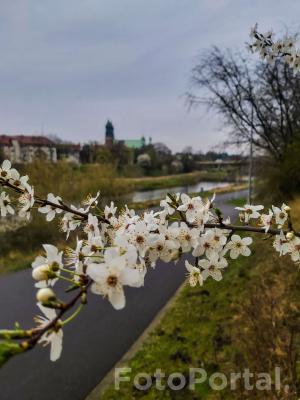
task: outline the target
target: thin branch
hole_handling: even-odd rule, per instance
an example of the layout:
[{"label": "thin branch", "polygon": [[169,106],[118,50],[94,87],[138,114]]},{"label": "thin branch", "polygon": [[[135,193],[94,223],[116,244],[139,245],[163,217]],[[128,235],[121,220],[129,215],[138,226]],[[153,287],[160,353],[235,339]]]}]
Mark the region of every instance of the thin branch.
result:
[{"label": "thin branch", "polygon": [[87,293],[87,290],[92,283],[91,279],[85,286],[81,287],[81,290],[67,303],[64,306],[58,313],[56,317],[48,323],[40,328],[38,328],[31,330],[32,337],[28,340],[20,344],[25,348],[23,349],[28,350],[33,348],[38,342],[45,333],[50,330],[55,328],[58,323],[65,313],[71,309],[83,295]]},{"label": "thin branch", "polygon": [[[237,231],[244,232],[250,232],[275,235],[280,235],[281,232],[286,235],[288,233],[292,231],[288,230],[282,230],[271,228],[270,228],[267,233],[264,228],[255,227],[251,226],[235,225],[230,225],[215,223],[208,223],[204,224],[205,228],[217,228],[225,230]],[[300,237],[300,232],[293,232],[295,236]]]},{"label": "thin branch", "polygon": [[[63,211],[71,213],[80,217],[84,220],[88,220],[88,213],[85,213],[74,209],[63,203],[57,204],[42,198],[35,196],[35,204],[38,205],[43,206],[48,205],[54,208],[54,209],[57,208],[63,210]],[[3,187],[8,187],[18,193],[21,194],[25,193],[26,191],[12,184],[8,181],[2,178],[0,178],[0,185],[5,186]],[[108,220],[105,218],[97,216],[98,219],[102,222],[104,222],[110,224]]]}]

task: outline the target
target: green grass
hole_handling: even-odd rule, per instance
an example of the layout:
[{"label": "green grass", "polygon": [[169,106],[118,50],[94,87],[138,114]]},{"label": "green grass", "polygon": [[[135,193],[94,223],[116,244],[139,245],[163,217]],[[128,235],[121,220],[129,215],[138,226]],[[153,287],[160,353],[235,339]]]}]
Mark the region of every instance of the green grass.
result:
[{"label": "green grass", "polygon": [[[142,371],[153,374],[157,368],[161,368],[167,376],[175,371],[187,374],[190,367],[203,367],[210,373],[218,370],[218,362],[215,354],[216,350],[216,342],[222,341],[221,347],[225,350],[229,339],[225,334],[221,339],[219,334],[226,329],[230,315],[231,305],[238,301],[244,295],[248,278],[250,262],[246,260],[242,262],[233,262],[225,273],[222,281],[218,283],[212,280],[208,281],[203,288],[190,288],[187,284],[180,293],[173,306],[166,314],[158,325],[146,340],[143,346],[126,366],[132,368],[131,377]],[[143,397],[147,399],[171,399],[175,398],[186,399],[195,399],[194,394],[206,399],[210,392],[208,385],[197,386],[196,394],[186,389],[175,395],[169,390],[161,392],[152,387]],[[142,397],[143,393],[136,390],[131,383],[122,383],[120,392],[116,392],[112,386],[107,389],[101,398],[103,400],[124,400]]]},{"label": "green grass", "polygon": [[0,257],[0,274],[4,274],[10,272],[14,272],[25,269],[30,269],[31,268],[31,264],[37,254],[37,252],[26,252],[26,253],[18,251],[11,251],[3,257]]},{"label": "green grass", "polygon": [[235,207],[240,207],[244,206],[247,202],[247,201],[246,197],[242,197],[238,198],[234,198],[230,199],[226,202],[226,204],[231,205]]}]

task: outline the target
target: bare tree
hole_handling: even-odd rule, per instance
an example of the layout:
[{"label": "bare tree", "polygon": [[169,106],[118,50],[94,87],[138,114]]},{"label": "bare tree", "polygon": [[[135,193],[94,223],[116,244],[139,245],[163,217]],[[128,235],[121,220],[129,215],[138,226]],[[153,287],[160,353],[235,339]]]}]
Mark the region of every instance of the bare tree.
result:
[{"label": "bare tree", "polygon": [[245,57],[240,53],[234,53],[214,47],[200,57],[199,61],[192,70],[191,83],[191,89],[188,95],[189,105],[205,104],[221,115],[231,132],[231,143],[246,143],[250,141],[251,129],[253,130],[253,143],[257,148],[262,149],[264,153],[279,161],[283,158],[287,147],[296,139],[300,139],[300,75],[295,75],[287,65],[279,60],[273,66],[263,61],[255,64],[250,59]]}]

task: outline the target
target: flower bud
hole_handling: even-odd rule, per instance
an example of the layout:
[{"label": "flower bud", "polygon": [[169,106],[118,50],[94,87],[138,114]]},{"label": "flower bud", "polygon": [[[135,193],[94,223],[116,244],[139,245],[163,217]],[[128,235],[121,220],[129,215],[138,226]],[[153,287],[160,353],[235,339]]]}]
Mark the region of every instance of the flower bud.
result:
[{"label": "flower bud", "polygon": [[290,213],[291,209],[290,207],[286,205],[287,206],[284,206],[283,210],[288,213],[289,211]]},{"label": "flower bud", "polygon": [[292,240],[294,237],[294,233],[295,232],[291,231],[287,233],[286,236],[287,240]]},{"label": "flower bud", "polygon": [[47,280],[49,276],[49,269],[48,265],[41,265],[41,266],[34,268],[32,272],[32,276],[34,280],[39,281]]},{"label": "flower bud", "polygon": [[57,299],[56,298],[55,294],[52,289],[48,288],[42,288],[38,290],[36,297],[39,302],[44,303],[53,300]]},{"label": "flower bud", "polygon": [[86,293],[82,293],[81,298],[81,303],[83,304],[87,304],[87,297]]}]

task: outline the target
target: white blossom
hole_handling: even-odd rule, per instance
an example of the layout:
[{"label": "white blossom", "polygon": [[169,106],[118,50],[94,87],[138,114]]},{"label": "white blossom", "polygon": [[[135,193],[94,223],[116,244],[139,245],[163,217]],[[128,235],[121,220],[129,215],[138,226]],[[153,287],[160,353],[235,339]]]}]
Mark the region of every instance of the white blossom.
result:
[{"label": "white blossom", "polygon": [[167,195],[165,199],[160,201],[160,207],[164,208],[164,211],[169,215],[173,215],[177,209],[172,206],[173,200]]},{"label": "white blossom", "polygon": [[283,204],[281,208],[273,206],[272,207],[274,213],[275,219],[276,224],[277,224],[279,229],[281,229],[287,220],[288,218],[288,214],[285,210],[286,204]]},{"label": "white blossom", "polygon": [[139,221],[135,224],[129,226],[128,235],[128,241],[136,247],[139,252],[140,256],[144,256],[149,245],[149,237],[150,233],[146,224],[144,221]]},{"label": "white blossom", "polygon": [[189,228],[187,224],[185,222],[181,222],[179,226],[175,223],[173,224],[174,228],[178,226],[179,230],[178,235],[178,239],[183,253],[191,251],[191,249],[196,247],[198,243],[199,234],[200,234],[199,230],[196,228]]},{"label": "white blossom", "polygon": [[87,207],[88,211],[91,207],[93,207],[97,206],[98,202],[98,199],[100,195],[100,191],[98,191],[96,195],[96,196],[93,197],[90,193],[85,200],[83,200],[82,204]]},{"label": "white blossom", "polygon": [[116,208],[113,201],[112,201],[110,206],[107,206],[106,204],[104,211],[104,215],[107,220],[109,220],[114,217],[117,210],[117,206]]},{"label": "white blossom", "polygon": [[0,193],[0,214],[2,217],[6,217],[8,213],[9,214],[13,215],[15,212],[11,205],[11,202],[9,196],[6,192],[5,193],[4,191]]},{"label": "white blossom", "polygon": [[10,177],[9,182],[15,186],[16,187],[22,190],[27,190],[30,186],[28,182],[29,178],[27,175],[23,176],[20,176],[20,173],[15,169],[11,169],[10,172]]},{"label": "white blossom", "polygon": [[210,275],[214,280],[219,281],[222,279],[222,269],[223,269],[228,266],[227,260],[223,257],[219,257],[218,253],[211,253],[207,255],[207,259],[202,259],[198,261],[198,265],[203,269],[202,274],[203,280],[206,280]]},{"label": "white blossom", "polygon": [[[82,249],[82,253],[87,256],[93,256],[97,254],[101,255],[101,251],[103,250],[104,246],[101,236],[93,236],[95,237],[91,237],[85,242],[84,243]],[[80,246],[80,250],[82,245],[83,241],[78,241],[77,248]]]},{"label": "white blossom", "polygon": [[0,168],[0,178],[1,178],[5,180],[9,180],[14,172],[16,170],[11,168],[11,162],[8,160],[4,160]]},{"label": "white blossom", "polygon": [[210,220],[211,216],[211,215],[206,206],[205,206],[201,209],[197,210],[194,216],[194,219],[193,224],[201,231],[203,231],[205,227],[205,224]]},{"label": "white blossom", "polygon": [[177,209],[178,211],[185,212],[186,220],[191,223],[194,221],[197,213],[197,211],[202,211],[203,203],[201,197],[195,197],[191,198],[186,194],[183,193],[181,196],[182,205],[180,205]]},{"label": "white blossom", "polygon": [[99,223],[98,218],[90,213],[88,215],[88,220],[84,228],[84,232],[88,234],[88,238],[90,239],[92,237],[96,237],[100,236]]},{"label": "white blossom", "polygon": [[[83,246],[83,240],[80,240],[77,238],[76,246],[75,249],[69,248],[68,247],[65,251],[65,255],[64,260],[65,265],[72,266],[75,272],[79,274],[83,274],[83,265],[86,260],[85,258],[85,254]],[[78,277],[75,279],[78,280]]]},{"label": "white blossom", "polygon": [[[41,214],[42,213],[46,214],[46,219],[48,222],[52,221],[55,217],[56,214],[58,214],[62,213],[63,210],[52,205],[49,205],[47,204],[43,206],[38,208],[38,210]],[[62,201],[61,197],[57,196],[55,196],[51,193],[50,192],[47,196],[47,201],[57,205],[60,205],[61,199]]]},{"label": "white blossom", "polygon": [[296,49],[296,36],[286,36],[282,38],[275,41],[273,32],[269,31],[265,33],[258,32],[258,28],[257,24],[250,30],[250,38],[254,41],[248,46],[251,50],[259,53],[262,59],[265,59],[269,62],[273,62],[278,58],[283,58],[295,72],[296,74],[299,70],[300,64],[297,60],[298,52]]},{"label": "white blossom", "polygon": [[26,190],[19,198],[19,203],[21,204],[21,208],[19,212],[19,216],[22,217],[24,217],[28,219],[30,218],[30,210],[33,206],[35,201],[34,196],[34,188],[29,186],[28,186]]},{"label": "white blossom", "polygon": [[157,218],[158,214],[152,210],[149,212],[145,212],[143,216],[143,219],[147,226],[147,228],[149,231],[153,231],[157,230],[160,222],[159,218]]},{"label": "white blossom", "polygon": [[[173,204],[173,200],[167,194],[166,198],[160,201],[160,206],[163,210],[159,212],[160,220],[161,218],[162,222],[165,222],[167,216],[175,214],[176,208],[175,204]],[[178,201],[180,197],[180,195],[178,192],[175,196],[176,201]]]},{"label": "white blossom", "polygon": [[236,259],[239,255],[248,256],[252,253],[248,246],[252,244],[252,238],[248,237],[242,238],[238,235],[234,234],[233,236],[232,234],[231,240],[227,243],[226,248],[226,250],[230,250],[230,256],[232,259]]},{"label": "white blossom", "polygon": [[[67,239],[69,236],[70,232],[75,230],[75,229],[81,225],[82,221],[82,220],[79,216],[75,214],[70,211],[71,212],[66,212],[63,217],[60,224],[61,228],[62,231],[67,233]],[[75,206],[71,205],[71,209],[77,212],[84,213],[86,211],[82,208],[77,209]]]},{"label": "white blossom", "polygon": [[248,223],[250,219],[256,219],[260,217],[260,213],[258,211],[262,210],[265,207],[262,205],[258,205],[256,206],[247,204],[243,207],[236,207],[236,209],[242,211],[244,216],[244,222],[247,223]]},{"label": "white blossom", "polygon": [[272,221],[273,217],[273,213],[270,209],[268,214],[262,214],[260,218],[261,219],[261,223],[260,224],[267,234],[268,230],[269,231]]},{"label": "white blossom", "polygon": [[220,251],[226,243],[227,239],[224,233],[226,233],[225,232],[219,229],[212,229],[208,230],[203,234],[199,237],[197,246],[195,248],[192,253],[193,256],[196,257],[202,256],[204,253],[209,254],[216,251]]},{"label": "white blossom", "polygon": [[136,287],[142,286],[141,277],[139,271],[126,266],[126,260],[124,256],[119,256],[117,252],[113,249],[105,250],[104,257],[104,262],[99,264],[93,263],[88,266],[87,270],[87,274],[92,278],[94,282],[92,285],[91,289],[93,293],[107,296],[109,300],[115,309],[121,309],[125,307],[125,297],[123,287],[125,285]]},{"label": "white blossom", "polygon": [[[50,360],[54,362],[58,360],[60,357],[62,350],[63,331],[62,331],[61,327],[55,327],[49,331],[45,332],[39,341],[39,343],[46,345],[50,345]],[[38,306],[45,316],[37,316],[35,319],[36,323],[41,327],[43,327],[56,318],[56,312],[54,309],[46,307],[37,302],[37,306]],[[58,321],[58,325],[61,323]]]},{"label": "white blossom", "polygon": [[[56,275],[60,275],[60,268],[62,268],[62,252],[59,252],[55,246],[48,244],[44,244],[43,247],[46,253],[46,256],[37,256],[35,260],[32,264],[33,272],[34,277],[35,269],[39,268],[39,271],[44,272],[45,278],[49,275],[48,272]],[[45,287],[49,285],[53,286],[58,279],[55,277],[49,279],[38,279],[39,281],[35,286],[40,288]]]},{"label": "white blossom", "polygon": [[273,243],[273,246],[277,252],[279,252],[280,255],[284,255],[289,252],[289,245],[287,240],[283,232],[281,231],[280,230],[280,234],[275,236],[275,239]]},{"label": "white blossom", "polygon": [[298,262],[300,259],[300,238],[296,237],[294,239],[290,241],[288,247],[290,255],[291,253],[291,258],[294,262]]},{"label": "white blossom", "polygon": [[159,258],[166,262],[168,262],[172,259],[175,252],[177,252],[178,248],[178,242],[176,241],[166,239],[166,235],[164,234],[156,234],[154,235],[150,235],[149,240],[149,247],[148,256],[151,262],[154,262]]},{"label": "white blossom", "polygon": [[257,32],[258,24],[257,22],[254,26],[255,27],[252,27],[249,34],[250,38],[255,38],[256,32]]},{"label": "white blossom", "polygon": [[185,266],[188,272],[189,283],[191,287],[195,287],[198,283],[201,287],[203,284],[203,277],[199,268],[190,264],[186,259],[185,264]]}]

